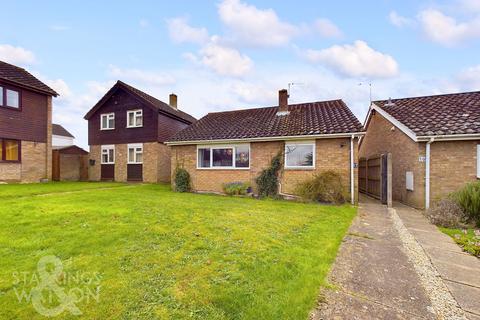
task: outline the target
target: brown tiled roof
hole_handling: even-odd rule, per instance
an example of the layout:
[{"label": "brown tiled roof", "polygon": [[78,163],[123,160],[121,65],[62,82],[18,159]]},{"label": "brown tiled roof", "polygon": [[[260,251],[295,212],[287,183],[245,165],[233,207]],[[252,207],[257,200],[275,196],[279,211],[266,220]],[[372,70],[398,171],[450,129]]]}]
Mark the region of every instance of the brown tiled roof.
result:
[{"label": "brown tiled roof", "polygon": [[74,136],[70,133],[62,126],[58,124],[52,124],[52,134],[55,135],[70,137],[74,138]]},{"label": "brown tiled roof", "polygon": [[397,120],[406,126],[418,136],[443,135],[466,134],[480,133],[480,92],[468,92],[464,93],[447,94],[409,98],[395,99],[390,100],[393,104],[389,105],[387,100],[375,101],[375,104]]},{"label": "brown tiled roof", "polygon": [[192,116],[180,110],[176,110],[167,104],[146,93],[123,82],[119,80],[117,82],[93,108],[85,115],[85,119],[89,119],[118,88],[122,88],[128,92],[141,99],[147,104],[163,113],[165,113],[183,120],[188,123],[192,123],[197,120]]},{"label": "brown tiled roof", "polygon": [[289,115],[277,115],[278,107],[271,107],[212,113],[208,114],[170,139],[170,142],[210,140],[238,139],[291,136],[296,136],[360,132],[362,128],[361,124],[342,100],[334,100],[330,101],[317,102],[289,105]]},{"label": "brown tiled roof", "polygon": [[57,97],[58,93],[39,80],[27,71],[25,69],[0,61],[0,79],[5,80],[12,83],[17,85],[35,90],[50,95]]}]

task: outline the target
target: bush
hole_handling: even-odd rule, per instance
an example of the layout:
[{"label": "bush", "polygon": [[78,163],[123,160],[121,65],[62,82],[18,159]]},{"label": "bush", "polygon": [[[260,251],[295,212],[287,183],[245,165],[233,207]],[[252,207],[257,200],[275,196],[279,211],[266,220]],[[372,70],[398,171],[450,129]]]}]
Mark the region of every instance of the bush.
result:
[{"label": "bush", "polygon": [[433,205],[430,209],[426,211],[426,216],[432,224],[443,227],[450,228],[457,228],[463,225],[466,219],[465,215],[461,207],[454,201],[450,199],[443,199],[433,204]]},{"label": "bush", "polygon": [[272,158],[271,162],[270,167],[264,169],[256,179],[256,183],[258,186],[258,192],[261,197],[278,197],[278,174],[281,169],[282,165],[282,154],[280,151],[276,156]]},{"label": "bush", "polygon": [[300,196],[303,200],[309,201],[340,204],[345,203],[346,199],[345,190],[341,180],[341,176],[337,173],[333,171],[324,171],[311,179],[297,185],[296,190],[296,194]]},{"label": "bush", "polygon": [[480,182],[476,182],[465,185],[465,187],[458,191],[452,194],[452,197],[462,208],[467,217],[470,222],[474,222],[476,225],[480,227]]},{"label": "bush", "polygon": [[249,183],[237,182],[231,182],[233,183],[228,183],[222,185],[224,193],[228,195],[245,195],[247,194],[250,187]]},{"label": "bush", "polygon": [[188,171],[183,168],[177,167],[174,176],[175,176],[174,181],[175,191],[178,192],[188,192],[191,190],[190,177]]}]

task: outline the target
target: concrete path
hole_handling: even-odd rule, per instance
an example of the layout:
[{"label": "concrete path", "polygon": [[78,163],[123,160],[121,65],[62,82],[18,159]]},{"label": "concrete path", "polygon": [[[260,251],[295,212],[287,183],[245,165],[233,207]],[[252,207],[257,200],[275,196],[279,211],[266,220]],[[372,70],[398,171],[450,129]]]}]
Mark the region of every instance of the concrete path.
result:
[{"label": "concrete path", "polygon": [[472,320],[480,320],[480,259],[463,252],[459,246],[448,236],[442,233],[425,218],[420,211],[411,208],[395,202],[394,207],[396,212],[409,232],[413,235],[425,252],[452,294],[455,299],[464,311],[466,316]]},{"label": "concrete path", "polygon": [[363,197],[358,214],[349,230],[349,234],[345,238],[329,277],[329,281],[334,287],[324,290],[319,307],[312,312],[312,319],[318,320],[325,319],[436,319],[430,300],[412,264],[404,252],[402,242],[393,224],[392,216],[385,207],[374,201]]}]

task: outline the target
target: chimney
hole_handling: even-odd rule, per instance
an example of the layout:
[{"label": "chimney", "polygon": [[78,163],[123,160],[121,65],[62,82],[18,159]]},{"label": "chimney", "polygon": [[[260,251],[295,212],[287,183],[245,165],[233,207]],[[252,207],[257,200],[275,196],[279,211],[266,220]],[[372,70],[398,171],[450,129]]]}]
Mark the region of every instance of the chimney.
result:
[{"label": "chimney", "polygon": [[169,95],[169,104],[172,108],[176,110],[178,109],[177,104],[177,95],[172,93],[172,94]]},{"label": "chimney", "polygon": [[283,89],[279,91],[279,103],[277,115],[287,115],[288,113],[288,101],[289,95],[287,90],[285,89]]}]

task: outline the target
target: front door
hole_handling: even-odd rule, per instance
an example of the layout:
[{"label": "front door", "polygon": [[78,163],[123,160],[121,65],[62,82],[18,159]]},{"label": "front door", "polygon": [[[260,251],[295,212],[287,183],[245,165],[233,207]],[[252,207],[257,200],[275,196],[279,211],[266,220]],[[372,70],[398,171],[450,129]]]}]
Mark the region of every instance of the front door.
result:
[{"label": "front door", "polygon": [[114,180],[114,164],[102,164],[101,167],[101,180],[112,181]]},{"label": "front door", "polygon": [[143,181],[143,165],[141,164],[128,164],[127,167],[127,180],[130,181]]}]

